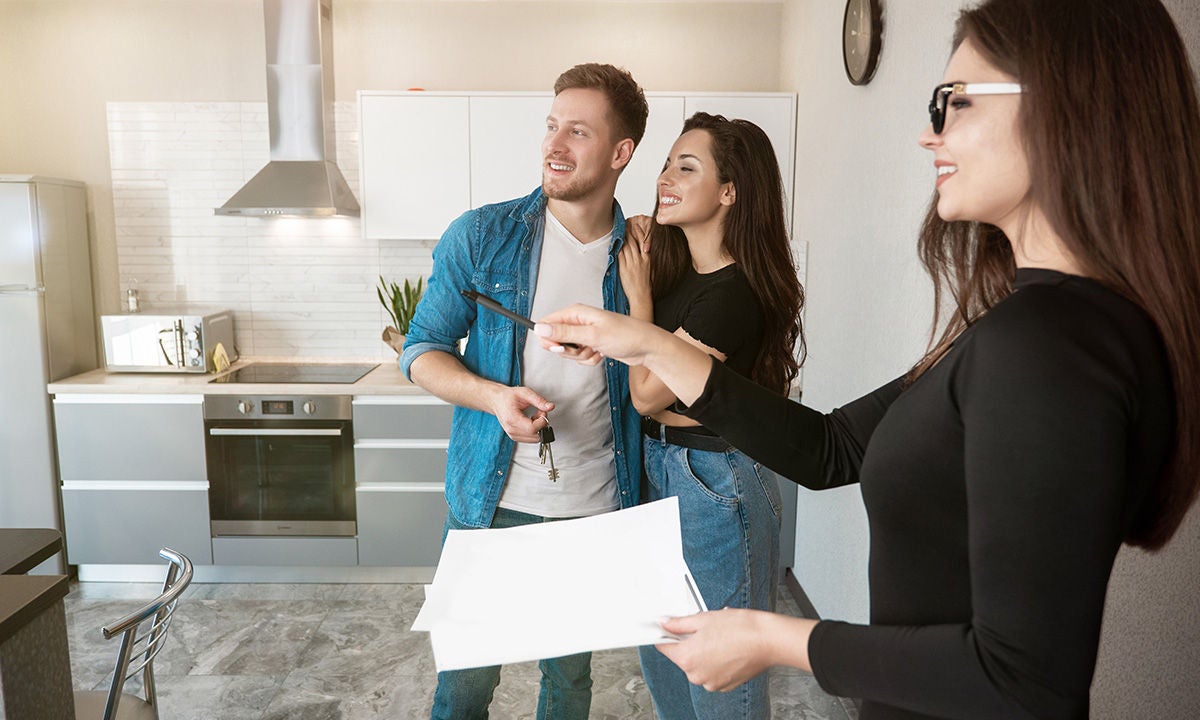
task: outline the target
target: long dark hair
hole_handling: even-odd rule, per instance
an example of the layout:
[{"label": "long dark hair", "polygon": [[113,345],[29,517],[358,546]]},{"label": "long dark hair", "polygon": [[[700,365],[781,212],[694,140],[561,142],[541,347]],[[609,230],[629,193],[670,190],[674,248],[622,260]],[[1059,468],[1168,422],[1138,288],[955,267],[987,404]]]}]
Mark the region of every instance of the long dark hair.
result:
[{"label": "long dark hair", "polygon": [[[959,16],[954,47],[967,38],[998,69],[1018,79],[1024,87],[1018,120],[1032,179],[1029,193],[1085,273],[1138,305],[1154,320],[1165,344],[1175,390],[1177,427],[1172,462],[1136,512],[1125,541],[1153,550],[1169,541],[1200,491],[1200,111],[1185,48],[1168,13],[1159,0],[991,0]],[[1015,267],[1009,242],[997,228],[979,223],[941,221],[934,196],[922,230],[918,252],[935,282],[935,308],[949,292],[954,308],[943,331],[910,375],[914,378],[936,363],[959,333],[1010,293]]]},{"label": "long dark hair", "polygon": [[[790,251],[784,208],[783,184],[775,154],[767,134],[752,122],[699,112],[686,120],[681,133],[699,129],[707,132],[720,183],[732,182],[737,198],[724,219],[723,244],[749,282],[764,314],[763,339],[749,379],[776,392],[786,393],[804,358],[805,344],[799,317],[805,299]],[[676,227],[662,225],[651,223],[650,238],[651,287],[655,300],[671,292],[692,262],[684,232]]]}]

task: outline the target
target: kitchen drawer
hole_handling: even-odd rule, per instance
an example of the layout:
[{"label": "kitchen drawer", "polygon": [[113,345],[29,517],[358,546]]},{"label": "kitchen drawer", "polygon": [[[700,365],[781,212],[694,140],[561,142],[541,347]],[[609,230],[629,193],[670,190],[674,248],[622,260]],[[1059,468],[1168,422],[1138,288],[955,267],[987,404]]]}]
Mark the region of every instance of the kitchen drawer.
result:
[{"label": "kitchen drawer", "polygon": [[168,547],[183,553],[196,565],[211,565],[212,555],[206,483],[193,488],[173,489],[179,483],[64,483],[62,493],[67,559],[70,564],[160,564],[159,549]]},{"label": "kitchen drawer", "polygon": [[65,481],[151,481],[206,482],[202,396],[116,396],[59,394],[54,401],[55,425],[61,479]]},{"label": "kitchen drawer", "polygon": [[435,398],[424,396],[420,397],[381,398],[377,397],[357,398],[353,401],[353,425],[355,439],[449,439],[453,406]]},{"label": "kitchen drawer", "polygon": [[440,559],[442,533],[447,511],[442,483],[380,483],[369,485],[360,484],[357,489],[359,564],[366,566],[433,567]]},{"label": "kitchen drawer", "polygon": [[357,564],[357,546],[355,538],[305,537],[218,537],[212,539],[214,565],[233,565],[273,567],[278,566],[353,566]]},{"label": "kitchen drawer", "polygon": [[357,485],[395,482],[442,483],[445,477],[447,460],[446,441],[432,441],[422,445],[417,441],[360,441],[355,444],[355,477]]}]

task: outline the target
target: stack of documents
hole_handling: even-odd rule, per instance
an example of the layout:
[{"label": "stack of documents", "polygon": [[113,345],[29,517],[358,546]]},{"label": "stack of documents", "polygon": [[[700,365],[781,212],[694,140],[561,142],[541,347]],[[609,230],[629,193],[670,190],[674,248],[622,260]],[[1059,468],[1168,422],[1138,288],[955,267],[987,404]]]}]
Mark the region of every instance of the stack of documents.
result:
[{"label": "stack of documents", "polygon": [[449,531],[432,585],[426,586],[426,600],[411,630],[429,632],[438,672],[549,658],[587,651],[675,641],[658,626],[661,617],[687,615],[707,610],[683,559],[678,504],[674,497],[629,509],[586,518],[501,529]]}]

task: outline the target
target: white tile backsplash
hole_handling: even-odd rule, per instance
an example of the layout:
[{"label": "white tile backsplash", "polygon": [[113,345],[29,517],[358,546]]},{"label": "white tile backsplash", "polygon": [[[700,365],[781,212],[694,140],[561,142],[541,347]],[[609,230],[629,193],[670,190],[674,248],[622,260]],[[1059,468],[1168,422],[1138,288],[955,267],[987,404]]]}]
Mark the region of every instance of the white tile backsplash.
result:
[{"label": "white tile backsplash", "polygon": [[[212,209],[221,205],[270,159],[266,103],[150,103],[112,102],[107,109],[120,287],[137,287],[144,311],[172,305],[215,305],[235,311],[236,339],[241,355],[276,356],[394,358],[394,353],[380,339],[386,316],[374,292],[380,275],[399,282],[430,274],[434,239],[422,242],[363,240],[359,219],[265,219],[215,216]],[[357,107],[354,102],[335,102],[335,141],[338,164],[357,197],[359,161]]]}]

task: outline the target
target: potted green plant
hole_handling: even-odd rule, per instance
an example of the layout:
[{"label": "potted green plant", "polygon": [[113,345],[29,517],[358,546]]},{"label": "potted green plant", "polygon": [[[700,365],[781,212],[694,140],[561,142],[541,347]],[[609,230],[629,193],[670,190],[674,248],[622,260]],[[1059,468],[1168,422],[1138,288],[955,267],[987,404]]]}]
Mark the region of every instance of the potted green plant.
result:
[{"label": "potted green plant", "polygon": [[399,354],[402,350],[409,326],[417,305],[423,293],[423,278],[419,277],[414,286],[406,278],[402,287],[395,282],[389,283],[380,275],[377,290],[378,297],[393,323],[384,329],[382,339]]}]

